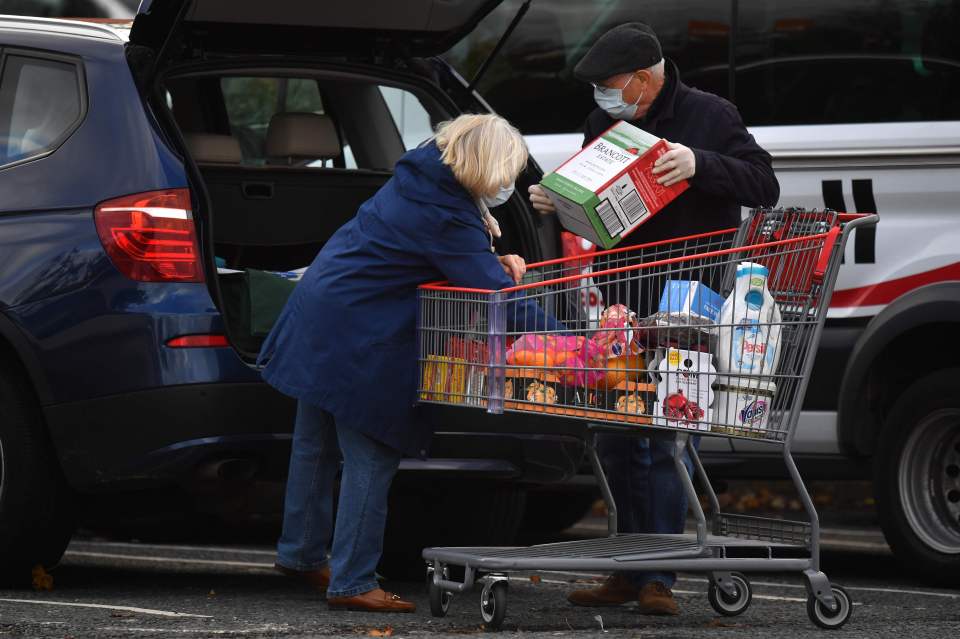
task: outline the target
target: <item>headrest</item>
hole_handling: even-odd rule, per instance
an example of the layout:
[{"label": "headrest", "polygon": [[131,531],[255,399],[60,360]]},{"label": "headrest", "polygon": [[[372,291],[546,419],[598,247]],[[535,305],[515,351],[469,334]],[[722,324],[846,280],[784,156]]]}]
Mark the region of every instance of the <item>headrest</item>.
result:
[{"label": "headrest", "polygon": [[310,113],[277,113],[272,118],[268,127],[265,146],[265,154],[267,158],[312,159],[328,159],[341,155],[341,146],[335,125],[329,116]]},{"label": "headrest", "polygon": [[241,148],[238,141],[230,135],[224,135],[200,133],[184,133],[184,140],[191,155],[197,164],[240,164],[242,160]]}]

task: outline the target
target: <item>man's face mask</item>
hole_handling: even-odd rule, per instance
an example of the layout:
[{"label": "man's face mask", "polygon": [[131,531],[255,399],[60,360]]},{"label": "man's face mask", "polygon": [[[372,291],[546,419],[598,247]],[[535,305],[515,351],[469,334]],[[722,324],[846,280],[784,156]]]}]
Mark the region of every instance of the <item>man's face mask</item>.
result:
[{"label": "man's face mask", "polygon": [[514,192],[516,185],[512,184],[507,187],[501,186],[496,194],[492,196],[482,196],[483,203],[489,208],[493,208],[504,204],[511,196]]},{"label": "man's face mask", "polygon": [[643,90],[637,100],[630,104],[623,101],[623,91],[632,81],[635,76],[631,75],[627,82],[623,87],[616,89],[605,87],[601,85],[594,84],[594,94],[595,102],[610,115],[612,119],[631,120],[635,119],[637,112],[637,106],[643,96]]}]

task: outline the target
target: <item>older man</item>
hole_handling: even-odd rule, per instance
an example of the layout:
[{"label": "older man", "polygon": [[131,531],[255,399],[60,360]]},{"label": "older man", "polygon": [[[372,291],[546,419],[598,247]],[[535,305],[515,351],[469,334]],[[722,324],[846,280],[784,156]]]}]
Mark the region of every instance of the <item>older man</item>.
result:
[{"label": "older man", "polygon": [[[587,117],[584,126],[584,146],[620,120],[626,120],[669,143],[670,150],[658,160],[654,169],[660,183],[670,185],[686,178],[691,187],[624,240],[624,246],[732,227],[740,222],[741,206],[773,206],[779,198],[779,185],[771,166],[771,158],[745,128],[736,106],[718,96],[685,86],[674,63],[663,58],[659,41],[650,27],[639,22],[618,25],[600,38],[573,70],[578,79],[593,84],[597,107]],[[618,509],[620,533],[682,533],[688,505],[667,446],[648,439],[607,435],[600,442],[600,452]],[[679,614],[671,589],[675,581],[674,573],[648,572],[614,574],[597,588],[573,591],[568,598],[573,605],[612,606],[637,601],[641,612],[648,614]],[[605,292],[609,303],[626,302],[642,315],[653,311],[653,296],[648,292],[612,288]],[[529,194],[532,205],[544,214],[556,211],[540,186],[531,186]]]}]

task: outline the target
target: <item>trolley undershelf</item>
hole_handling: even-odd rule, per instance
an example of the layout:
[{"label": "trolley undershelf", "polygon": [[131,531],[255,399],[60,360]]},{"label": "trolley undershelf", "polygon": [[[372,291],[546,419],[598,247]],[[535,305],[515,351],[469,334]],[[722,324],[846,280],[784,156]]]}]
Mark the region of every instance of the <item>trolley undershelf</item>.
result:
[{"label": "trolley undershelf", "polygon": [[759,540],[751,540],[728,536],[708,535],[706,547],[698,547],[696,534],[625,534],[598,539],[571,541],[519,547],[436,547],[425,550],[423,555],[426,560],[470,566],[476,569],[497,571],[508,570],[543,569],[543,560],[571,560],[575,562],[590,562],[593,570],[614,570],[622,568],[624,562],[664,559],[701,558],[725,555],[728,549],[754,549],[761,552],[768,552],[774,549],[805,549],[805,545]]}]

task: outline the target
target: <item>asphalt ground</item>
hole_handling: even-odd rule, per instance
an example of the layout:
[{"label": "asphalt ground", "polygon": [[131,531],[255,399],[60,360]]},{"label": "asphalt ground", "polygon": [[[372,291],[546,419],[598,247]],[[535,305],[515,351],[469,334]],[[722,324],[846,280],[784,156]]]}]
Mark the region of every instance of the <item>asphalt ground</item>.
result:
[{"label": "asphalt ground", "polygon": [[[484,632],[479,611],[479,590],[456,596],[445,619],[431,618],[423,583],[386,581],[385,587],[417,602],[418,610],[413,616],[332,612],[314,595],[272,571],[273,551],[269,546],[234,546],[141,544],[91,538],[74,540],[54,577],[51,591],[0,590],[0,636],[19,637],[324,637],[329,636],[456,637]],[[676,618],[643,617],[631,606],[613,609],[584,609],[566,604],[565,592],[597,582],[598,575],[544,572],[511,575],[507,616],[502,635],[533,637],[587,636],[700,637],[823,637],[826,631],[817,629],[806,617],[806,591],[797,575],[752,575],[753,604],[741,617],[721,618],[710,608],[706,596],[706,580],[700,575],[682,574],[674,591],[684,613]],[[877,530],[866,528],[826,528],[823,567],[833,581],[847,588],[856,603],[852,619],[840,633],[846,637],[891,637],[916,639],[957,636],[960,631],[960,591],[929,587],[903,575]],[[570,531],[568,536],[595,536],[603,533],[602,521],[589,519]]]}]

